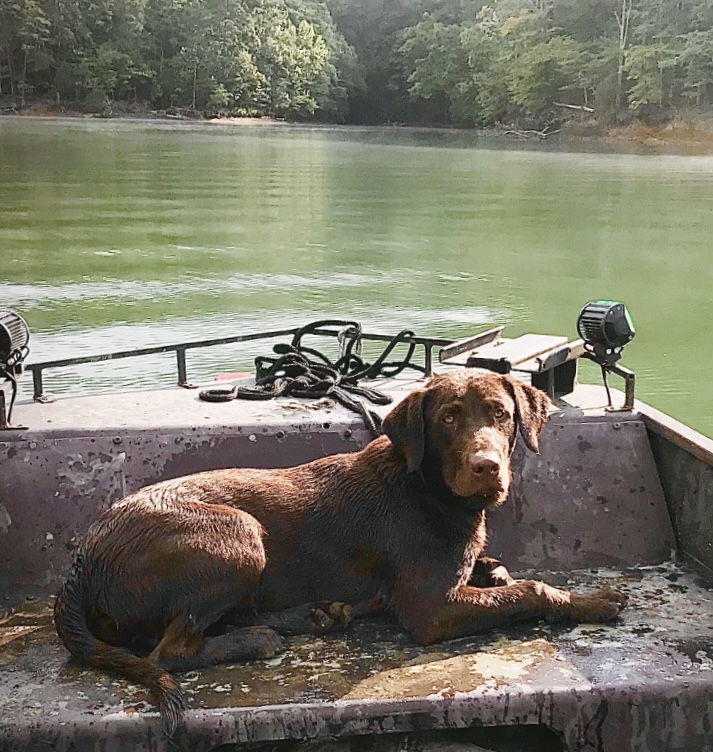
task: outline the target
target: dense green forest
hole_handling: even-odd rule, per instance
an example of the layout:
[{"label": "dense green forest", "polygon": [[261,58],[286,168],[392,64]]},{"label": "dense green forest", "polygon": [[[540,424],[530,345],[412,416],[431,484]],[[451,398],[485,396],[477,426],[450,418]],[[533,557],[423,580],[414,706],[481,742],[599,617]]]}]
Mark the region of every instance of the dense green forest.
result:
[{"label": "dense green forest", "polygon": [[679,112],[706,112],[713,102],[713,2],[709,0],[429,0],[43,0],[0,0],[0,102],[5,110],[18,110],[37,101],[60,108],[98,112],[174,110],[214,115],[258,115],[343,122],[421,122],[478,126],[500,123],[547,124],[573,113],[590,113],[608,123],[636,115],[664,117]]}]

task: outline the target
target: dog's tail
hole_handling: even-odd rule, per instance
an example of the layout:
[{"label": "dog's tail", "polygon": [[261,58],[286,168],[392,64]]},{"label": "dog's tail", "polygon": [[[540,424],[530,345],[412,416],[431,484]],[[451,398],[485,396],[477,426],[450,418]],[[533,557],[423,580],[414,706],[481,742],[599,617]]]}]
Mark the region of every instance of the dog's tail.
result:
[{"label": "dog's tail", "polygon": [[115,672],[137,683],[149,688],[152,699],[160,711],[164,728],[168,735],[172,736],[181,719],[186,705],[185,698],[174,678],[147,657],[140,657],[125,649],[104,643],[92,634],[87,623],[86,575],[82,570],[81,553],[75,561],[68,577],[56,598],[54,609],[54,619],[57,632],[67,649],[75,659],[86,665]]}]

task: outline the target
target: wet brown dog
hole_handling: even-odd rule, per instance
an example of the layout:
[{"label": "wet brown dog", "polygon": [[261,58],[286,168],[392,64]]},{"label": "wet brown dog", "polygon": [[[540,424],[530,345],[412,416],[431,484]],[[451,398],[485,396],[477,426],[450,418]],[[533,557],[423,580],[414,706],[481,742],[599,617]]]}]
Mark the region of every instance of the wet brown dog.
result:
[{"label": "wet brown dog", "polygon": [[[511,479],[510,460],[518,427],[529,449],[538,451],[539,434],[547,418],[549,402],[543,393],[509,377],[461,371],[439,376],[404,399],[385,419],[383,435],[359,452],[328,457],[295,468],[271,470],[233,469],[205,472],[148,486],[110,507],[90,529],[56,601],[55,620],[58,633],[71,654],[87,664],[116,671],[150,688],[169,732],[175,728],[185,703],[171,672],[273,655],[281,646],[281,635],[310,630],[316,633],[351,619],[350,603],[362,613],[377,603],[389,610],[421,645],[467,635],[525,618],[555,617],[596,622],[614,619],[625,604],[623,595],[607,590],[588,595],[573,594],[536,581],[513,581],[498,562],[480,557],[485,544],[485,510],[505,501]],[[216,628],[228,612],[243,618],[242,627]]]}]

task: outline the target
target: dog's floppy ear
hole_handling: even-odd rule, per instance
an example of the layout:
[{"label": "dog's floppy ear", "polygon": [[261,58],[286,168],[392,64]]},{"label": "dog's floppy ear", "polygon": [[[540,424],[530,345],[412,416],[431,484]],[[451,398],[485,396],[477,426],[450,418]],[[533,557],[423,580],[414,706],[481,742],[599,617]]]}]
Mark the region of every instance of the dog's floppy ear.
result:
[{"label": "dog's floppy ear", "polygon": [[552,404],[548,396],[538,388],[525,384],[510,376],[505,376],[504,380],[515,402],[516,410],[516,416],[520,431],[528,448],[535,453],[539,453],[539,439],[541,431],[549,416],[549,410]]},{"label": "dog's floppy ear", "polygon": [[427,389],[417,389],[404,398],[386,417],[383,422],[383,430],[396,449],[406,460],[409,473],[416,471],[420,466],[424,456],[425,446],[424,402],[427,393]]}]

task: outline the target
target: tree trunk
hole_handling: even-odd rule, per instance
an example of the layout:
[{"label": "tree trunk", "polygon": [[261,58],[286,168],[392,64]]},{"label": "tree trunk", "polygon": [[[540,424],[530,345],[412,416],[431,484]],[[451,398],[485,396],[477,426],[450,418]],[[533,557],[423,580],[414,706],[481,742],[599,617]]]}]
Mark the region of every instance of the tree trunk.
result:
[{"label": "tree trunk", "polygon": [[631,14],[632,0],[622,0],[621,15],[615,13],[619,31],[618,38],[618,56],[617,79],[616,101],[617,109],[621,109],[623,105],[623,95],[624,73],[625,53],[628,42],[630,18]]},{"label": "tree trunk", "polygon": [[27,74],[27,49],[23,45],[23,67],[21,95],[21,107],[24,108],[25,104],[26,78],[27,79],[26,72]]},{"label": "tree trunk", "polygon": [[8,65],[8,69],[10,85],[10,94],[14,100],[15,94],[14,75],[12,63],[12,54],[11,49],[8,49],[7,59]]},{"label": "tree trunk", "polygon": [[623,79],[624,57],[624,52],[620,47],[618,61],[617,77],[616,100],[616,106],[619,111],[622,107],[623,99]]}]

